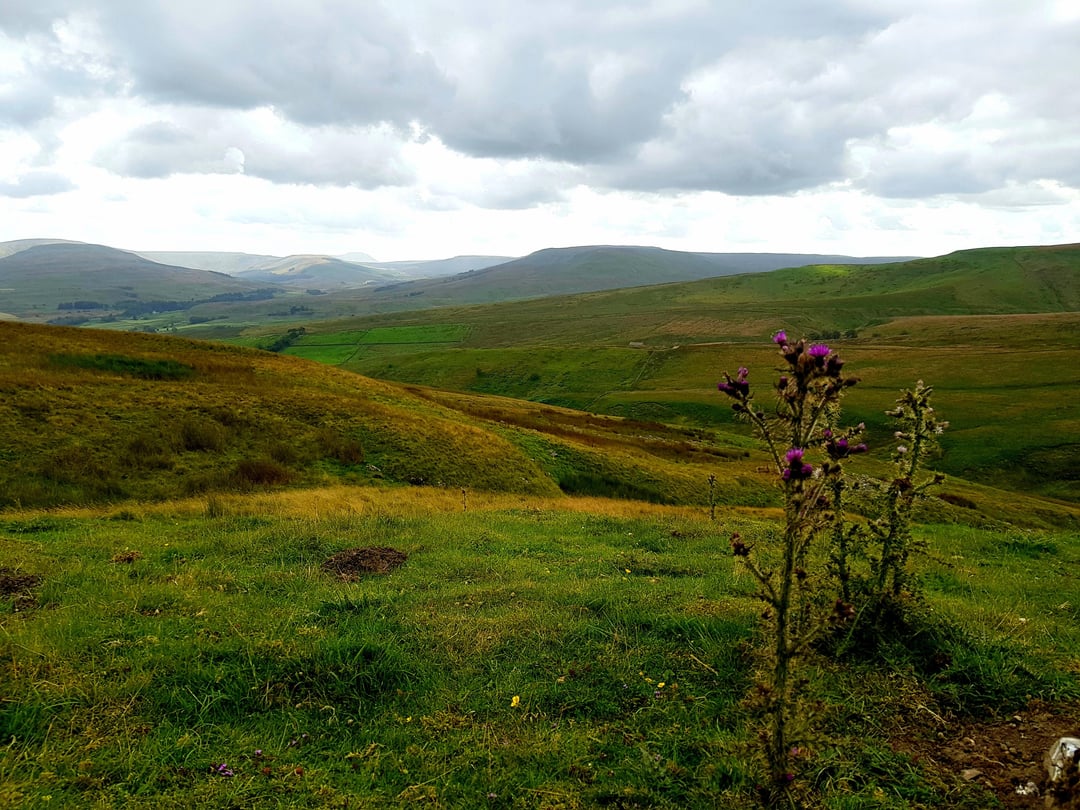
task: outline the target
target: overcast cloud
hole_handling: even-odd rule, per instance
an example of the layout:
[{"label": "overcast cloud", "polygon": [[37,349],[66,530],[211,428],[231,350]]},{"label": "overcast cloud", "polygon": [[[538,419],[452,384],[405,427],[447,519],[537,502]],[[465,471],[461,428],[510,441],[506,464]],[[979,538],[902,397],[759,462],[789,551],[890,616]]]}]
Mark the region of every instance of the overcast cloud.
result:
[{"label": "overcast cloud", "polygon": [[384,259],[433,258],[462,253],[520,254],[551,245],[621,242],[694,250],[820,251],[859,254],[933,253],[987,244],[1077,241],[1080,224],[1080,7],[1078,0],[494,0],[185,0],[5,0],[0,6],[0,240],[56,236],[138,249],[220,249],[265,253],[365,251]]}]

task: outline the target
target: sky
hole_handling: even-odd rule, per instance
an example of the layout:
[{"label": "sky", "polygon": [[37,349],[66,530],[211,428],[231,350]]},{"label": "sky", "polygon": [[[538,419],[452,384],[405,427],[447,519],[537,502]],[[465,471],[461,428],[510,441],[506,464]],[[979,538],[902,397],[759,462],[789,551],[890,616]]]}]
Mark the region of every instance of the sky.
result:
[{"label": "sky", "polygon": [[286,0],[4,0],[0,5],[0,241],[43,237],[79,240],[134,250],[238,251],[273,255],[362,252],[386,261],[473,254],[517,256],[550,246],[632,244],[708,252],[807,252],[858,255],[933,255],[979,246],[1078,242],[1080,232],[1080,0]]}]

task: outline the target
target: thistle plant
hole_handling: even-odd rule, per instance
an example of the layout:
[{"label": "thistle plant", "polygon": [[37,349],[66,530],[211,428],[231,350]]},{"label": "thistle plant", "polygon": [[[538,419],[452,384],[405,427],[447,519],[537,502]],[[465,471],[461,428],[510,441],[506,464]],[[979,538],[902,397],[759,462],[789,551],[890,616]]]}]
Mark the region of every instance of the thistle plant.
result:
[{"label": "thistle plant", "polygon": [[[797,719],[798,687],[796,662],[829,620],[840,620],[851,615],[854,609],[840,598],[826,611],[815,597],[815,578],[807,570],[807,560],[814,542],[833,524],[833,499],[843,490],[843,459],[866,451],[866,444],[856,441],[862,426],[843,432],[837,428],[842,396],[856,381],[843,374],[843,360],[825,344],[789,340],[782,330],[773,337],[784,363],[783,371],[775,385],[775,406],[768,411],[758,407],[750,387],[748,368],[740,368],[735,376],[726,373],[717,388],[733,400],[732,408],[751,425],[771,453],[784,502],[784,523],[778,546],[760,559],[738,534],[732,537],[732,549],[759,584],[759,597],[766,605],[768,661],[765,679],[761,685],[767,726],[763,735],[770,782],[763,790],[763,800],[771,807],[782,802],[795,778],[792,764],[800,748],[793,723]],[[820,455],[819,467],[811,462]]]},{"label": "thistle plant", "polygon": [[[844,470],[848,458],[866,452],[865,426],[840,427],[841,397],[857,381],[843,374],[844,361],[825,344],[790,340],[782,330],[773,337],[784,363],[775,387],[775,405],[767,411],[756,404],[745,366],[734,377],[726,373],[717,388],[733,400],[732,409],[750,423],[771,454],[785,503],[782,535],[759,554],[736,533],[732,538],[732,549],[759,584],[758,597],[766,603],[768,662],[761,689],[767,725],[763,736],[770,783],[761,791],[764,804],[774,807],[790,797],[794,762],[803,749],[795,723],[800,718],[797,661],[826,626],[850,622],[858,612],[854,603],[869,609],[878,630],[883,609],[914,592],[914,578],[909,569],[909,557],[918,547],[909,528],[914,501],[943,478],[939,474],[917,481],[919,469],[947,424],[939,420],[930,404],[931,389],[920,380],[913,390],[905,391],[889,415],[896,420],[895,476],[882,487],[878,515],[866,529],[846,517],[846,497],[850,487]],[[808,561],[815,542],[829,540],[825,577],[812,575]],[[822,581],[833,580],[836,590],[828,597]],[[870,555],[867,543],[876,539],[878,554]],[[856,570],[854,561],[870,561]]]},{"label": "thistle plant", "polygon": [[878,612],[889,603],[895,604],[902,596],[916,596],[916,583],[908,568],[910,554],[919,548],[910,531],[911,514],[915,501],[930,488],[941,483],[945,477],[939,474],[925,477],[921,482],[917,480],[920,468],[929,453],[937,448],[937,438],[949,424],[938,419],[930,400],[933,389],[919,380],[913,390],[905,390],[897,401],[897,407],[885,413],[895,420],[896,430],[893,436],[900,442],[894,452],[895,477],[886,486],[881,516],[869,525],[880,542],[880,557],[871,563],[874,606]]}]

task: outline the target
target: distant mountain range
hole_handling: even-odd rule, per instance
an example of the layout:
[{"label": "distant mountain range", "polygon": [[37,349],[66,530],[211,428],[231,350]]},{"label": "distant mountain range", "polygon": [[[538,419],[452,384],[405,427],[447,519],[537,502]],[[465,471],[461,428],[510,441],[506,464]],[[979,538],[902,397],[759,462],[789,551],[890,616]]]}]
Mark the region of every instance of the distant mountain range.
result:
[{"label": "distant mountain range", "polygon": [[348,300],[360,309],[389,310],[524,299],[693,280],[812,264],[866,264],[896,261],[903,257],[862,258],[816,254],[688,253],[651,247],[595,246],[545,249],[519,259],[495,256],[460,256],[443,260],[402,262],[359,262],[326,255],[275,256],[220,252],[133,252],[100,245],[49,239],[31,239],[0,243],[0,314],[41,320],[53,318],[57,310],[130,312],[141,306],[145,312],[155,302],[172,302],[166,309],[182,309],[209,301],[262,299],[299,292],[318,293],[326,302]]},{"label": "distant mountain range", "polygon": [[156,262],[227,273],[252,280],[300,288],[336,289],[362,287],[374,283],[440,277],[484,268],[510,261],[512,257],[490,256],[460,256],[448,259],[386,262],[378,262],[366,254],[355,252],[337,256],[314,254],[293,255],[285,257],[240,253],[214,252],[164,252],[142,251],[139,255]]}]

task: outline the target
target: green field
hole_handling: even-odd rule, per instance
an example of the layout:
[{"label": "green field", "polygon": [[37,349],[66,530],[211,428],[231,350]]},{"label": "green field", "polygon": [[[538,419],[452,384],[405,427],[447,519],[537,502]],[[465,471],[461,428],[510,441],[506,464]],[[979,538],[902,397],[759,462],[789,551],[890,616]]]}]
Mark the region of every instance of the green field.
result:
[{"label": "green field", "polygon": [[[436,345],[457,345],[468,335],[468,327],[454,324],[438,324],[426,326],[378,327],[367,330],[325,331],[306,333],[285,349],[283,353],[331,365],[343,365],[361,356],[369,358],[390,346],[392,354],[413,352]],[[265,337],[243,343],[243,339],[231,341],[239,345],[255,345],[260,347],[268,341]]]},{"label": "green field", "polygon": [[[760,606],[723,546],[731,530],[764,541],[770,523],[724,511],[713,524],[702,511],[475,496],[464,513],[457,494],[340,489],[68,513],[9,513],[0,520],[0,573],[36,577],[36,584],[0,599],[0,734],[0,803],[13,807],[393,807],[425,802],[444,807],[569,807],[744,808],[754,803],[755,726],[746,704],[755,664],[748,650]],[[819,704],[799,788],[829,808],[995,807],[993,791],[944,768],[927,752],[964,731],[938,720],[1020,712],[1032,697],[1055,702],[1080,698],[1071,670],[1080,655],[1076,615],[1080,589],[1070,572],[1080,561],[1080,537],[928,525],[920,530],[941,562],[921,561],[932,611],[961,634],[941,637],[948,663],[929,672],[912,652],[897,646],[891,663],[812,664],[809,693]],[[387,546],[409,555],[401,569],[347,583],[319,569],[335,552]]]}]

